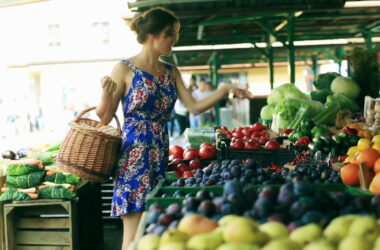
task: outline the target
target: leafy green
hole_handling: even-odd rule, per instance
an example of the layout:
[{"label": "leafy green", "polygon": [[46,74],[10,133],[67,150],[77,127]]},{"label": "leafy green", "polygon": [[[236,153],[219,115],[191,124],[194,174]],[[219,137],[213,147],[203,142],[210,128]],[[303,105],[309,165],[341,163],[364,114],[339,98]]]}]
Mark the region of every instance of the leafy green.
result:
[{"label": "leafy green", "polygon": [[260,112],[260,118],[263,120],[272,120],[274,111],[275,111],[275,106],[277,105],[273,104],[269,104],[262,107],[262,108]]},{"label": "leafy green", "polygon": [[330,86],[333,80],[338,76],[341,76],[337,73],[333,72],[326,72],[328,73],[319,74],[316,78],[314,82],[314,86],[319,90],[326,89],[330,90]]},{"label": "leafy green", "polygon": [[66,174],[59,172],[57,172],[50,176],[47,175],[45,178],[46,181],[52,182],[58,184],[64,184],[64,183],[76,185],[77,184],[80,182],[80,177],[77,176],[72,174]]},{"label": "leafy green", "polygon": [[19,176],[24,175],[35,172],[42,171],[39,167],[38,165],[26,164],[19,164],[15,165],[8,165],[7,171],[7,175],[14,176]]},{"label": "leafy green", "polygon": [[45,171],[38,171],[40,172],[35,172],[25,175],[17,176],[7,175],[6,180],[6,185],[7,187],[20,188],[27,188],[34,187],[40,184],[45,174]]},{"label": "leafy green", "polygon": [[272,90],[267,98],[267,103],[270,104],[283,102],[286,98],[290,97],[304,99],[308,99],[307,95],[300,91],[294,84],[288,83],[280,86]]},{"label": "leafy green", "polygon": [[56,151],[47,151],[42,153],[38,155],[37,154],[37,158],[41,161],[44,166],[47,165],[52,164],[54,162],[54,158],[59,155],[59,150],[54,150]]},{"label": "leafy green", "polygon": [[56,186],[52,187],[45,187],[41,189],[40,188],[38,192],[40,200],[41,199],[63,199],[67,200],[76,199],[76,197],[75,193],[62,186]]},{"label": "leafy green", "polygon": [[23,192],[19,191],[15,188],[10,188],[9,190],[1,194],[0,199],[0,201],[18,201],[27,200],[31,200],[31,197],[27,194]]},{"label": "leafy green", "polygon": [[310,95],[311,99],[315,101],[318,101],[325,104],[327,96],[331,94],[331,90],[327,89],[319,89],[321,90],[316,90],[311,92]]},{"label": "leafy green", "polygon": [[331,97],[338,101],[341,108],[342,109],[347,109],[354,113],[360,111],[359,104],[358,106],[357,102],[350,98],[342,94],[335,94]]}]

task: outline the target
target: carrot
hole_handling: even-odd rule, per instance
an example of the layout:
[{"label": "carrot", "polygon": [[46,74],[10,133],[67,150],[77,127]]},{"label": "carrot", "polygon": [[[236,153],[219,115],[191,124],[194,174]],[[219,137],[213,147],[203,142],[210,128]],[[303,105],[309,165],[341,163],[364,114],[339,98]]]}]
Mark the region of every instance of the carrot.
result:
[{"label": "carrot", "polygon": [[28,194],[31,198],[32,199],[38,199],[38,194],[36,193],[31,193],[27,192],[26,194]]},{"label": "carrot", "polygon": [[[27,193],[34,193],[36,192],[36,188],[33,187],[33,188],[24,189],[20,188],[16,189],[19,191]],[[9,191],[10,188],[8,187],[2,187],[1,190],[3,192]]]},{"label": "carrot", "polygon": [[46,174],[47,176],[51,176],[56,173],[59,172],[57,169],[51,169],[47,171]]},{"label": "carrot", "polygon": [[74,185],[70,185],[70,187],[68,187],[69,190],[73,192],[75,191],[75,186]]},{"label": "carrot", "polygon": [[41,161],[35,158],[34,159],[30,159],[14,160],[10,160],[8,163],[8,165],[37,165],[39,169],[43,169],[44,168]]}]

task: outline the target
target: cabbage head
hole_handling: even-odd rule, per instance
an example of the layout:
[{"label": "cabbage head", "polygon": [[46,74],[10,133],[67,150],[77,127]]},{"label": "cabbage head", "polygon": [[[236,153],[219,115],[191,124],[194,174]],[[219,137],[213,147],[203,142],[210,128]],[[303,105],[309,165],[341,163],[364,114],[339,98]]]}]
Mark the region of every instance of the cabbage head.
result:
[{"label": "cabbage head", "polygon": [[360,87],[353,79],[339,76],[335,78],[331,84],[331,91],[335,94],[342,94],[354,100],[359,96],[361,90]]},{"label": "cabbage head", "polygon": [[280,86],[272,90],[267,98],[267,103],[270,104],[282,102],[284,101],[286,97],[292,97],[297,98],[306,99],[309,97],[308,96],[297,88],[294,84],[288,83]]}]

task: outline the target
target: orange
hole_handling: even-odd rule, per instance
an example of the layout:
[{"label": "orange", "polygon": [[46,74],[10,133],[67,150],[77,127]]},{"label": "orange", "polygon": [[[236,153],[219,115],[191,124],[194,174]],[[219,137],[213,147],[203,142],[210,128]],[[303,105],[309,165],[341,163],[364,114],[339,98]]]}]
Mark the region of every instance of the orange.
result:
[{"label": "orange", "polygon": [[374,171],[376,174],[380,172],[380,158],[378,159],[377,159],[374,165]]},{"label": "orange", "polygon": [[362,163],[366,163],[367,167],[372,169],[376,161],[380,156],[379,152],[375,149],[371,148],[367,148],[358,153],[356,160],[358,164],[364,162]]},{"label": "orange", "polygon": [[359,176],[359,168],[358,164],[351,163],[346,165],[342,168],[341,169],[341,177],[344,184],[351,185],[357,185],[360,183]]},{"label": "orange", "polygon": [[376,174],[374,178],[372,180],[370,184],[369,189],[372,193],[376,194],[380,194],[380,174]]}]

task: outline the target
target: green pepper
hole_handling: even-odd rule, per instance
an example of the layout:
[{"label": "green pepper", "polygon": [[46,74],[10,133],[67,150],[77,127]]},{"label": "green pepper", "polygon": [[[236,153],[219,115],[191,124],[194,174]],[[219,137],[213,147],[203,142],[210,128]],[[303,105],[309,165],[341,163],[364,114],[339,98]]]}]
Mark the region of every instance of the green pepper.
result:
[{"label": "green pepper", "polygon": [[321,139],[321,137],[315,137],[313,138],[313,142],[314,146],[318,149],[316,150],[320,150],[325,144],[324,140]]},{"label": "green pepper", "polygon": [[342,138],[348,138],[350,136],[347,132],[343,132],[339,134]]},{"label": "green pepper", "polygon": [[331,133],[327,125],[321,124],[314,126],[311,131],[311,133],[312,137],[329,136]]},{"label": "green pepper", "polygon": [[354,146],[357,145],[358,141],[360,138],[358,135],[353,135],[355,134],[349,136],[349,144],[350,146]]},{"label": "green pepper", "polygon": [[337,134],[335,134],[332,138],[333,141],[337,144],[341,144],[343,142],[344,138]]},{"label": "green pepper", "polygon": [[289,138],[290,141],[295,142],[302,137],[307,136],[307,134],[304,134],[301,130],[297,129],[295,130],[290,134],[288,138]]}]

